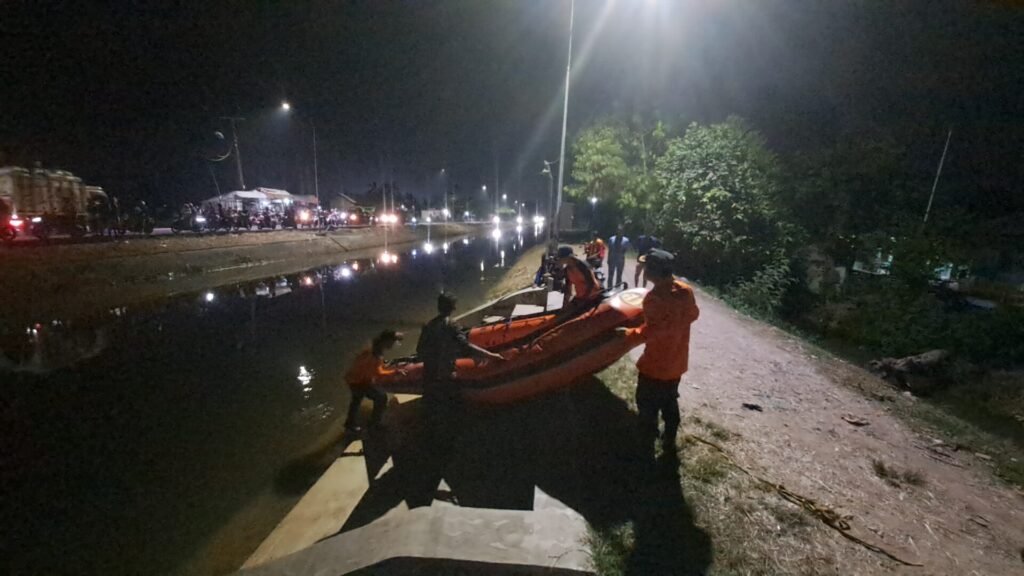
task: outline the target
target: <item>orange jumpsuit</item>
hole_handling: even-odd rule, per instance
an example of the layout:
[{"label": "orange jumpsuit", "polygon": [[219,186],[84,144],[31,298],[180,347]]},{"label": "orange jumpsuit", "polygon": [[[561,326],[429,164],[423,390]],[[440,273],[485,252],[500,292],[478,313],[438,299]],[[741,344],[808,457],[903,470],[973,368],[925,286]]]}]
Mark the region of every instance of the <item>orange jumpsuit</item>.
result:
[{"label": "orange jumpsuit", "polygon": [[670,284],[657,287],[650,290],[643,300],[645,324],[627,332],[627,338],[636,343],[645,342],[645,349],[637,365],[640,374],[650,379],[667,382],[676,381],[688,370],[688,360],[690,333],[690,325],[699,317],[699,310],[696,304],[692,288],[683,282],[677,280]]},{"label": "orange jumpsuit", "polygon": [[364,390],[374,385],[379,377],[395,374],[397,370],[389,368],[386,366],[382,358],[374,355],[371,348],[368,347],[358,353],[354,359],[352,365],[345,376],[345,381],[350,387]]},{"label": "orange jumpsuit", "polygon": [[360,404],[364,398],[370,398],[373,402],[373,411],[371,417],[371,424],[380,424],[388,401],[387,394],[374,386],[380,377],[395,374],[397,370],[388,368],[381,357],[373,354],[372,348],[368,347],[358,353],[345,376],[345,380],[351,390],[351,398],[345,425],[346,429],[353,430],[357,428],[356,421]]}]

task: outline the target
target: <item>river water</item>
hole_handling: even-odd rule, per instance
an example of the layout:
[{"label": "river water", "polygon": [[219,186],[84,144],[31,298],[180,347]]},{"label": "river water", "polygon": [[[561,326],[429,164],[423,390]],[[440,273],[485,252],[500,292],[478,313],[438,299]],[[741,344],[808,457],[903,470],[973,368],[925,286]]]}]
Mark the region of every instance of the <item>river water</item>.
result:
[{"label": "river water", "polygon": [[394,356],[412,354],[419,326],[433,315],[436,294],[442,287],[458,295],[462,311],[476,305],[523,249],[524,238],[454,240],[446,250],[442,239],[434,239],[434,251],[423,245],[394,255],[344,261],[291,274],[176,296],[139,309],[115,308],[92,320],[41,319],[26,326],[5,324],[0,340],[3,509],[0,549],[13,574],[215,574],[235,570],[316,478],[296,472],[296,462],[327,448],[338,438],[349,396],[341,378],[350,359],[375,333],[387,327],[407,331],[406,343],[393,351]]}]

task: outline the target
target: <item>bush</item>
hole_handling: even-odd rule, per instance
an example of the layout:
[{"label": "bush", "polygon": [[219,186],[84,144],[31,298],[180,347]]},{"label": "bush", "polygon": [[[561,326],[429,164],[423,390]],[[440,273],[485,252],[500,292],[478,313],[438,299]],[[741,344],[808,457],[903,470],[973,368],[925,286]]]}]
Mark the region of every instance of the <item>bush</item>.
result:
[{"label": "bush", "polygon": [[956,357],[978,364],[990,366],[1009,366],[1024,363],[1024,311],[1016,308],[1004,307],[991,311],[968,310],[956,309],[943,302],[930,292],[921,292],[895,278],[872,278],[873,282],[854,282],[852,299],[855,305],[855,312],[847,316],[839,325],[837,335],[878,355],[898,357],[916,354],[938,348],[950,350]]},{"label": "bush", "polygon": [[788,289],[794,282],[791,272],[789,261],[784,255],[778,254],[775,258],[756,272],[750,280],[744,280],[735,285],[729,292],[729,298],[742,308],[761,315],[770,316],[776,314],[782,304]]}]

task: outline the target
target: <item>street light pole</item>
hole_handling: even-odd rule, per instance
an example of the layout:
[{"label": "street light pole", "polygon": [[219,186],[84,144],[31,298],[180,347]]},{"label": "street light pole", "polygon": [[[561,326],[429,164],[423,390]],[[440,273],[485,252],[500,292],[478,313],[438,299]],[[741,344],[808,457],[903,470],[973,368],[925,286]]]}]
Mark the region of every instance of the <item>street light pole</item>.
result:
[{"label": "street light pole", "polygon": [[315,122],[310,118],[310,124],[312,129],[313,151],[314,175],[314,179],[315,193],[317,201],[317,206],[322,209],[320,202],[319,188],[318,171],[317,140]]},{"label": "street light pole", "polygon": [[567,119],[571,73],[572,47],[574,24],[575,0],[572,0],[571,5],[567,64],[564,95],[563,112],[558,181],[557,200],[555,208],[555,221],[549,225],[557,227],[559,223],[560,210],[562,201],[562,192],[564,184],[565,151],[566,143]]},{"label": "street light pole", "polygon": [[544,170],[541,172],[548,177],[549,183],[549,191],[547,216],[549,218],[547,230],[547,239],[550,241],[552,237],[553,215],[554,217],[553,208],[553,199],[554,195],[553,190],[553,174],[551,168],[552,163],[544,159]]}]

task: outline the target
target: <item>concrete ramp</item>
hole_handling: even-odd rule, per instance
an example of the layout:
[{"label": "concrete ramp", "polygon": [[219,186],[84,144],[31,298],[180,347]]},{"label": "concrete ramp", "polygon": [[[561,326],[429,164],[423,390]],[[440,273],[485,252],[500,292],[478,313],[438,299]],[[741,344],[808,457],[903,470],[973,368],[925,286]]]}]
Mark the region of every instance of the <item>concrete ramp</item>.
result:
[{"label": "concrete ramp", "polygon": [[438,502],[431,506],[408,510],[396,509],[368,525],[332,537],[301,551],[263,565],[242,570],[239,574],[246,576],[338,576],[355,573],[376,574],[587,574],[589,560],[581,539],[586,530],[585,522],[577,513],[538,491],[536,498],[543,502],[543,508],[527,511],[518,511],[459,507]]}]

